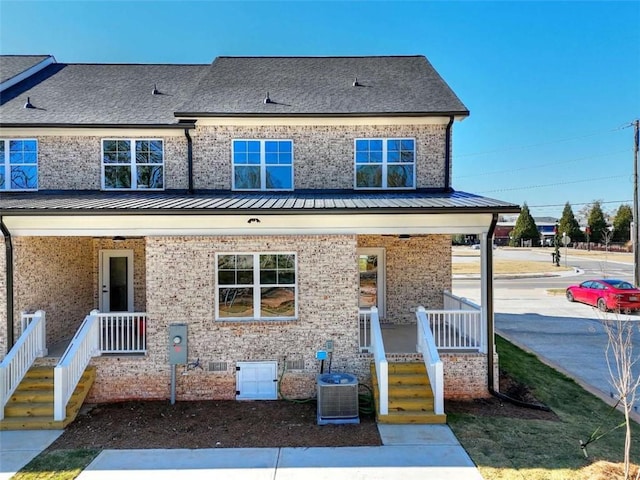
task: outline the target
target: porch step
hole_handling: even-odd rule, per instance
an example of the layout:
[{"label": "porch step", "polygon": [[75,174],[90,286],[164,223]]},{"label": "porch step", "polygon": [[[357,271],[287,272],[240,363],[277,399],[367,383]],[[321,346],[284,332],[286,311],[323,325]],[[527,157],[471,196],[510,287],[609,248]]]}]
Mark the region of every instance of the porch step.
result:
[{"label": "porch step", "polygon": [[95,380],[96,372],[95,367],[88,367],[83,374],[67,405],[66,412],[66,418],[62,421],[53,421],[54,399],[54,367],[33,366],[27,373],[5,407],[5,417],[0,423],[0,430],[23,430],[62,429],[74,420]]},{"label": "porch step", "polygon": [[380,415],[379,410],[379,391],[376,374],[375,363],[371,363],[371,375],[376,407],[376,415],[378,423],[395,424],[441,424],[446,423],[446,414],[434,414],[434,400],[427,372],[423,363],[415,362],[405,363],[388,363],[389,379],[389,395],[388,399],[389,409],[388,415]]}]

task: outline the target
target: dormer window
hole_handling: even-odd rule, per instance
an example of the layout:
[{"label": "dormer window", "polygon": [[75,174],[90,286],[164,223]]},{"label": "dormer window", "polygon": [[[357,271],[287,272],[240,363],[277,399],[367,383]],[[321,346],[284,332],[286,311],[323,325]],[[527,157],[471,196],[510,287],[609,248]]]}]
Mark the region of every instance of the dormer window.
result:
[{"label": "dormer window", "polygon": [[415,189],[415,140],[407,138],[394,138],[388,139],[375,138],[371,139],[355,139],[355,189]]},{"label": "dormer window", "polygon": [[156,139],[104,139],[102,143],[102,188],[106,190],[162,190],[164,186],[164,162],[163,141]]},{"label": "dormer window", "polygon": [[289,140],[237,140],[232,142],[232,153],[233,171],[232,186],[233,190],[256,190],[260,191],[281,190],[293,190],[293,142]]},{"label": "dormer window", "polygon": [[33,139],[0,139],[0,190],[21,191],[38,190],[38,149],[37,140]]}]

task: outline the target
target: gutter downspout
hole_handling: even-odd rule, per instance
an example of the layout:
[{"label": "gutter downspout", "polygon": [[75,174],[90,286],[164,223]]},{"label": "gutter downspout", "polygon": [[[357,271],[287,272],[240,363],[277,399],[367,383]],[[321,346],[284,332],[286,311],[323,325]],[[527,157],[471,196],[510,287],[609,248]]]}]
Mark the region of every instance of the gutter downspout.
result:
[{"label": "gutter downspout", "polygon": [[189,129],[185,128],[184,130],[185,136],[187,140],[187,150],[188,172],[188,194],[194,194],[193,181],[193,144],[192,139],[189,132]]},{"label": "gutter downspout", "polygon": [[445,172],[444,185],[445,191],[451,191],[450,179],[451,157],[451,133],[452,127],[454,120],[454,116],[450,116],[448,125],[447,123],[445,138]]},{"label": "gutter downspout", "polygon": [[9,352],[15,343],[14,325],[13,321],[14,311],[13,282],[13,276],[14,272],[13,267],[13,248],[11,234],[3,221],[2,217],[0,217],[0,229],[4,237],[6,266],[5,272],[6,278],[7,326],[7,348],[5,353]]},{"label": "gutter downspout", "polygon": [[487,273],[485,281],[485,287],[487,292],[486,299],[487,325],[487,353],[488,375],[488,390],[490,394],[502,400],[507,401],[518,406],[533,409],[545,411],[552,411],[547,405],[529,403],[513,398],[499,392],[495,391],[494,386],[495,379],[494,374],[495,329],[494,314],[493,291],[493,238],[496,225],[498,221],[498,215],[494,212],[487,235],[487,239],[485,247],[486,263],[486,269]]}]

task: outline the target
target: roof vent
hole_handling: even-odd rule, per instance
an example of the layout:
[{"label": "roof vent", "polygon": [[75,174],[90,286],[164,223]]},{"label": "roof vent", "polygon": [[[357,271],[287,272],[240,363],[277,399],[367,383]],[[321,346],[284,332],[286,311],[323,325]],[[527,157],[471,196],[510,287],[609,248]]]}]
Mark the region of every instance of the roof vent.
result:
[{"label": "roof vent", "polygon": [[157,90],[157,85],[158,84],[154,83],[154,87],[152,91],[152,95],[158,95],[160,93],[158,89]]},{"label": "roof vent", "polygon": [[264,97],[263,103],[266,104],[274,103],[270,98],[269,92],[267,90],[266,94],[265,99]]},{"label": "roof vent", "polygon": [[352,85],[353,87],[357,87],[362,85],[358,82],[358,81],[357,77],[356,76]]},{"label": "roof vent", "polygon": [[30,102],[30,97],[27,97],[27,100],[25,104],[24,103],[24,108],[27,109],[35,109],[34,105]]}]

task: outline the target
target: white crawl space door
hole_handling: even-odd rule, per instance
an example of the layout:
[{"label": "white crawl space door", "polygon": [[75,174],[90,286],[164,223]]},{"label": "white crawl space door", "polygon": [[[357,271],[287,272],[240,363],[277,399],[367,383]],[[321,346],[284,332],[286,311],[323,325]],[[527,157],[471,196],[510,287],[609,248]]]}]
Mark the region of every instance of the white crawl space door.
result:
[{"label": "white crawl space door", "polygon": [[265,362],[238,362],[236,365],[236,400],[273,400],[277,399],[277,362],[273,361],[267,361]]}]

